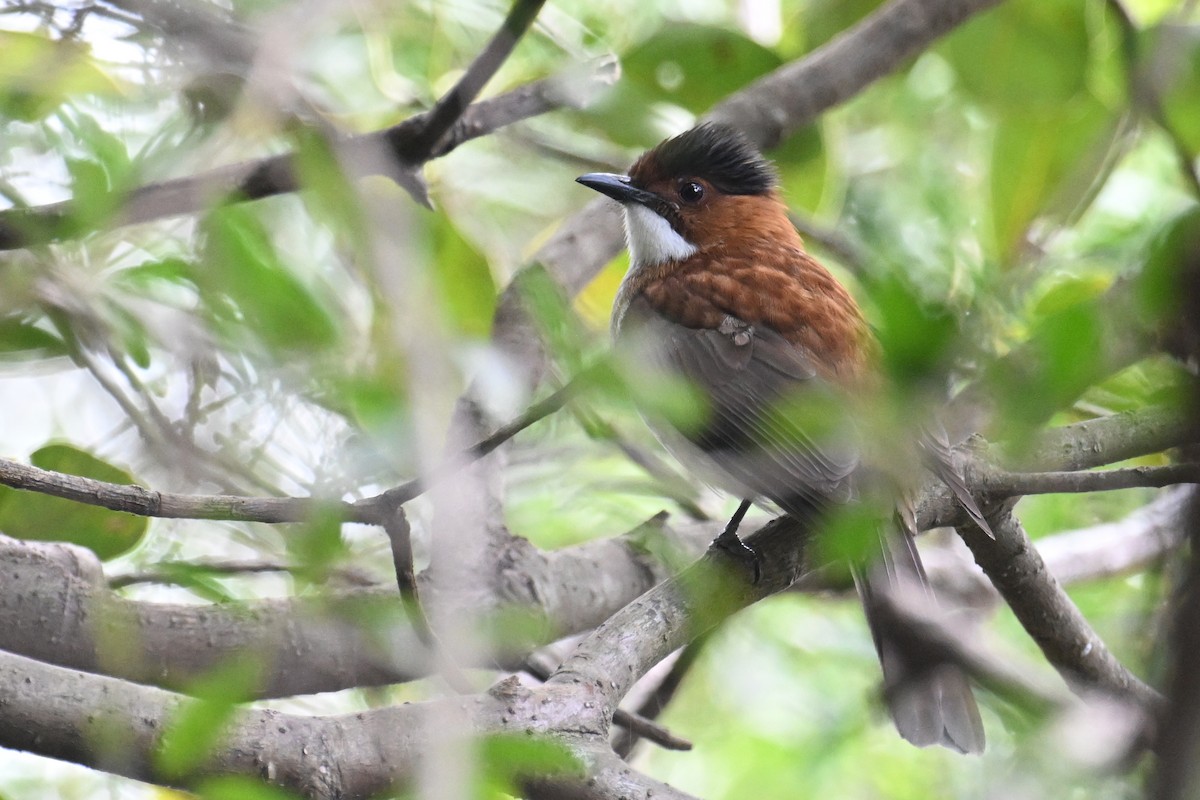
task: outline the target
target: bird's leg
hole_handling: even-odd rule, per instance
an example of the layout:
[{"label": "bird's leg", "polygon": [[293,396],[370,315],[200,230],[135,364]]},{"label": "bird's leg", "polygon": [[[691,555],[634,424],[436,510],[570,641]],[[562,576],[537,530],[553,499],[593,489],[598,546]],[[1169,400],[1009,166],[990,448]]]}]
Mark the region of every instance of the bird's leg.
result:
[{"label": "bird's leg", "polygon": [[749,561],[753,568],[754,584],[759,582],[761,575],[761,567],[758,553],[742,541],[737,534],[738,529],[751,504],[749,499],[744,498],[724,529],[713,541],[711,546],[720,549],[730,556],[740,561]]}]

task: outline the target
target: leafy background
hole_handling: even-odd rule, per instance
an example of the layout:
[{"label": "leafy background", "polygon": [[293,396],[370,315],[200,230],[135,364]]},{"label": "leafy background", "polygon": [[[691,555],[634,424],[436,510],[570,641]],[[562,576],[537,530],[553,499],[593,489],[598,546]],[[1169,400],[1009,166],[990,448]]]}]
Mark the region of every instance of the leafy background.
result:
[{"label": "leafy background", "polygon": [[[591,198],[571,179],[589,168],[622,168],[642,149],[683,128],[728,93],[820,45],[880,4],[826,0],[552,3],[489,89],[496,92],[611,51],[620,56],[623,80],[584,112],[554,112],[461,148],[426,170],[437,210],[426,211],[382,179],[347,185],[311,123],[362,132],[393,124],[430,105],[460,74],[507,11],[498,1],[353,4],[306,15],[302,4],[244,2],[209,10],[251,21],[274,64],[205,63],[191,48],[99,14],[64,41],[73,6],[40,17],[13,6],[0,15],[0,195],[14,207],[76,198],[79,239],[4,255],[0,279],[0,454],[49,468],[169,490],[360,496],[401,481],[439,450],[454,396],[478,377],[499,416],[513,416],[527,402],[486,343],[498,291],[561,220]],[[1200,26],[1193,2],[1128,0],[1136,32],[1125,31],[1110,2],[1008,0],[775,150],[790,206],[820,231],[809,243],[864,300],[898,379],[918,382],[948,356],[972,365],[1006,354],[1037,332],[1051,333],[1046,370],[994,387],[1011,429],[1140,407],[1169,393],[1178,369],[1164,357],[1148,358],[1095,385],[1088,331],[1099,323],[1101,297],[1120,280],[1137,277],[1158,241],[1196,201],[1177,156],[1200,148]],[[638,761],[658,777],[707,797],[1127,797],[1138,793],[1138,772],[1108,772],[1103,725],[1083,718],[1043,725],[985,695],[989,750],[981,759],[913,749],[898,739],[879,711],[876,657],[856,603],[844,598],[783,595],[734,617],[711,642],[663,721],[697,746],[689,754],[643,749]],[[0,527],[13,536],[65,538],[95,548],[115,576],[167,562],[261,557],[294,565],[294,574],[229,578],[184,568],[175,585],[132,585],[135,598],[203,602],[306,592],[332,570],[388,564],[386,541],[361,530],[139,520],[7,490],[0,494]],[[581,412],[548,420],[518,438],[508,476],[507,523],[543,548],[623,531],[674,503]],[[131,227],[117,227],[110,192],[288,148],[301,152],[304,193]],[[1072,595],[1108,643],[1143,677],[1156,675],[1155,629],[1166,582],[1154,571],[1073,587]],[[147,797],[166,792],[18,753],[0,753],[0,794]],[[1018,511],[1035,537],[1121,517],[1155,495],[1148,489],[1023,500]],[[627,262],[619,256],[553,324],[566,326],[561,365],[602,348],[609,303]],[[343,710],[426,696],[420,685],[274,702],[299,711]],[[986,640],[1009,658],[1042,663],[1011,615],[999,607],[988,615]],[[186,722],[197,747],[210,740],[233,701],[227,697]],[[597,400],[596,415],[629,436],[647,439],[628,408]],[[402,226],[404,247],[380,251],[366,231],[374,223]],[[728,503],[704,494],[699,502],[718,515]],[[854,246],[848,253],[830,245],[832,230]],[[503,776],[478,788],[494,797]],[[418,537],[428,521],[416,504]]]}]

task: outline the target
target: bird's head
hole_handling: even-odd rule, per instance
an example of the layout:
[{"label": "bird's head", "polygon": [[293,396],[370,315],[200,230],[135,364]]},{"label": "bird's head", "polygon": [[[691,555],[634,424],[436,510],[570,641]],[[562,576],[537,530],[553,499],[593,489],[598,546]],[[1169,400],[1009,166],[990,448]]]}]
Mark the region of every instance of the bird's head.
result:
[{"label": "bird's head", "polygon": [[640,156],[627,175],[592,173],[578,177],[576,181],[621,203],[625,208],[627,238],[633,267],[651,267],[684,260],[700,251],[736,247],[740,241],[778,234],[777,227],[795,237],[776,189],[777,180],[774,168],[743,135],[728,126],[706,123],[667,140]]}]

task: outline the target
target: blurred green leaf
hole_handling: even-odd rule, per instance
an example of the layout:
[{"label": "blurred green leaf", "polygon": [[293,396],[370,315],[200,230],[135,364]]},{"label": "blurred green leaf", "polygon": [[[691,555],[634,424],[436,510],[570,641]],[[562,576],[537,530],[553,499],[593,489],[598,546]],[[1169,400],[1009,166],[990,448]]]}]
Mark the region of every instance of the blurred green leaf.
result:
[{"label": "blurred green leaf", "polygon": [[256,779],[244,776],[228,775],[202,779],[194,790],[195,795],[205,800],[299,800],[300,796]]},{"label": "blurred green leaf", "polygon": [[1053,273],[1045,284],[1041,286],[1030,307],[1031,318],[1035,320],[1049,316],[1081,303],[1094,300],[1110,288],[1113,281],[1113,275],[1103,272],[1063,272]]},{"label": "blurred green leaf", "polygon": [[[148,518],[113,511],[35,492],[21,491],[7,487],[0,487],[0,532],[16,538],[44,541],[62,541],[84,546],[92,550],[103,560],[111,559],[128,551],[138,544],[148,527]],[[131,474],[80,449],[66,444],[52,444],[41,448],[31,455],[31,464],[42,469],[118,484],[135,484]]]},{"label": "blurred green leaf", "polygon": [[332,508],[315,514],[308,522],[291,527],[291,534],[285,540],[295,569],[293,574],[313,584],[323,584],[329,572],[347,557],[347,547],[342,537],[341,520],[336,512]]},{"label": "blurred green leaf", "polygon": [[1018,426],[1010,431],[1015,441],[1020,441],[1025,433],[1045,423],[1055,413],[1070,407],[1083,392],[1104,376],[1104,357],[1101,342],[1101,320],[1099,307],[1094,303],[1087,302],[1074,305],[1047,317],[1034,327],[1026,347],[1029,358],[1027,363],[1000,362],[991,378],[1007,420]]},{"label": "blurred green leaf", "polygon": [[782,62],[778,55],[735,30],[687,22],[678,22],[666,26],[627,53],[622,60],[622,80],[585,112],[586,118],[599,125],[612,141],[628,146],[649,147],[663,138],[664,132],[679,127],[672,118],[663,118],[663,107],[679,106],[697,116],[729,94],[779,66]]},{"label": "blurred green leaf", "polygon": [[1090,409],[1111,413],[1131,412],[1151,406],[1172,406],[1184,409],[1188,400],[1188,384],[1185,370],[1175,361],[1165,356],[1161,356],[1138,363],[1119,372],[1087,390],[1080,402]]},{"label": "blurred green leaf", "polygon": [[1173,316],[1179,306],[1181,277],[1200,264],[1200,205],[1192,204],[1165,224],[1151,246],[1145,265],[1137,281],[1138,297],[1143,309],[1155,318],[1162,319]]},{"label": "blurred green leaf", "polygon": [[1020,254],[1028,228],[1037,217],[1052,211],[1061,216],[1079,211],[1080,202],[1091,200],[1097,178],[1113,165],[1104,155],[1118,131],[1117,121],[1123,109],[1100,100],[1090,91],[1093,86],[1106,97],[1122,91],[1111,87],[1119,67],[1116,24],[1107,14],[1089,14],[1089,4],[1070,0],[1014,0],[975,18],[945,40],[938,50],[954,68],[960,87],[994,115],[996,128],[991,163],[992,248],[1002,261],[1011,262]]},{"label": "blurred green leaf", "polygon": [[225,206],[211,212],[204,221],[203,263],[194,270],[192,279],[201,289],[218,322],[232,313],[234,322],[242,324],[271,350],[282,355],[297,351],[321,351],[331,348],[338,340],[338,327],[324,306],[282,262],[267,231],[251,210],[237,206]]},{"label": "blurred green leaf", "polygon": [[809,52],[826,43],[847,29],[856,24],[882,4],[884,0],[807,0],[798,6],[798,14],[801,18],[797,27],[801,29],[804,45],[804,52]]},{"label": "blurred green leaf", "polygon": [[822,129],[820,125],[810,125],[794,133],[769,154],[778,169],[782,190],[789,205],[812,211],[816,210],[821,204],[826,190],[829,167]]},{"label": "blurred green leaf", "polygon": [[442,308],[454,330],[462,334],[482,339],[490,334],[497,296],[497,290],[487,259],[464,238],[448,217],[437,214],[433,223],[433,272],[441,296]]},{"label": "blurred green leaf", "polygon": [[88,159],[67,159],[66,164],[71,180],[74,218],[78,221],[80,228],[85,230],[101,223],[115,211],[120,201],[112,194],[107,172],[98,162]]},{"label": "blurred green leaf", "polygon": [[394,428],[397,421],[406,413],[408,398],[405,388],[405,376],[401,374],[359,374],[335,379],[332,383],[333,397],[321,399],[324,403],[353,419],[361,429],[377,435]]},{"label": "blurred green leaf", "polygon": [[301,183],[308,191],[302,194],[306,202],[314,207],[314,216],[330,225],[342,235],[343,240],[353,247],[365,247],[370,238],[359,194],[342,169],[328,137],[311,127],[299,127],[291,132],[295,146],[295,166]]},{"label": "blurred green leaf", "polygon": [[193,699],[184,702],[175,709],[165,729],[156,758],[158,770],[169,776],[180,777],[200,767],[220,741],[238,709],[238,705],[253,698],[256,689],[262,684],[265,673],[265,665],[257,654],[244,654],[227,660],[194,681],[187,692]]},{"label": "blurred green leaf", "polygon": [[1074,0],[1011,0],[968,22],[946,39],[938,49],[954,67],[961,85],[978,103],[1008,111],[1050,111],[1076,97],[1086,86],[1090,39],[1085,3]]},{"label": "blurred green leaf", "polygon": [[1165,119],[1173,134],[1179,137],[1183,145],[1194,157],[1200,153],[1200,85],[1200,25],[1185,25],[1166,23],[1140,33],[1138,47],[1140,59],[1139,75],[1157,95]]},{"label": "blurred green leaf", "polygon": [[[1115,128],[1115,117],[1105,107],[1089,95],[1082,95],[1057,107],[1024,112],[1009,110],[997,124],[991,164],[991,196],[994,245],[1003,260],[1011,261],[1020,253],[1029,225],[1057,201],[1077,169],[1102,167],[1103,159],[1088,157],[1097,148],[1107,147]],[[1078,176],[1078,181],[1091,184],[1090,176]]]},{"label": "blurred green leaf", "polygon": [[1187,340],[1190,334],[1177,323],[1183,310],[1184,290],[1200,273],[1200,205],[1192,204],[1166,224],[1152,243],[1141,273],[1137,278],[1135,289],[1138,307],[1145,319],[1157,325],[1163,332],[1163,339],[1176,354],[1188,358],[1194,358],[1200,351],[1200,342]]},{"label": "blurred green leaf", "polygon": [[556,360],[564,364],[569,374],[575,374],[581,371],[585,363],[590,337],[558,284],[549,276],[541,265],[533,265],[522,270],[514,279],[514,284],[525,302],[525,307],[533,319]]},{"label": "blurred green leaf", "polygon": [[217,579],[228,574],[203,564],[197,564],[181,561],[169,561],[152,564],[149,568],[156,576],[155,582],[175,585],[191,591],[198,597],[212,603],[227,603],[237,600]]},{"label": "blurred green leaf", "polygon": [[645,92],[654,100],[670,102],[697,114],[702,113],[729,94],[779,66],[781,61],[778,55],[735,30],[692,23],[677,23],[665,27],[649,39],[626,54],[622,63],[624,80]]},{"label": "blurred green leaf", "polygon": [[487,776],[516,791],[521,777],[531,775],[560,777],[584,775],[583,765],[564,745],[542,738],[514,735],[496,734],[485,738],[480,742],[479,755],[482,771]]},{"label": "blurred green leaf", "polygon": [[193,277],[197,268],[186,260],[178,258],[167,258],[161,260],[149,261],[120,270],[113,277],[114,282],[129,289],[144,291],[158,284],[178,285],[195,288]]},{"label": "blurred green leaf", "polygon": [[879,312],[879,328],[878,335],[888,373],[901,386],[911,386],[942,374],[958,333],[958,325],[955,316],[946,309],[923,299],[917,289],[895,272],[890,272],[873,283],[871,297]]},{"label": "blurred green leaf", "polygon": [[54,41],[41,34],[0,30],[0,116],[27,121],[39,120],[51,113],[70,97],[85,94],[115,95],[120,93],[120,84],[99,66],[85,45],[72,41]]},{"label": "blurred green leaf", "polygon": [[20,315],[0,316],[0,359],[10,360],[25,359],[42,359],[60,357],[68,354],[69,350],[62,339]]}]

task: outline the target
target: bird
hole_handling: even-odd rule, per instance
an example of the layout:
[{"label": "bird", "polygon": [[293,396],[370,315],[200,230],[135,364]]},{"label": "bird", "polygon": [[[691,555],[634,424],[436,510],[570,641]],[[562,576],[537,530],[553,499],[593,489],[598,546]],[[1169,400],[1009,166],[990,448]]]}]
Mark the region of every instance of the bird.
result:
[{"label": "bird", "polygon": [[[611,321],[614,346],[631,354],[644,369],[689,383],[703,400],[695,420],[678,420],[642,413],[658,437],[693,475],[742,499],[737,511],[712,545],[753,564],[758,580],[758,555],[741,541],[736,531],[751,503],[768,504],[811,524],[879,489],[895,495],[893,519],[879,527],[877,554],[856,571],[856,581],[883,671],[884,698],[900,736],[918,746],[939,745],[964,753],[981,753],[986,742],[980,713],[965,673],[955,664],[925,661],[880,621],[880,589],[913,586],[933,598],[915,543],[915,520],[902,478],[887,479],[887,469],[873,469],[863,427],[853,413],[884,386],[877,339],[852,294],[807,249],[789,218],[775,168],[747,138],[732,127],[709,122],[698,125],[644,152],[626,174],[588,173],[575,180],[622,205],[630,265],[616,293]],[[977,524],[990,534],[987,522],[949,458],[949,442],[933,423],[917,447]]]}]

